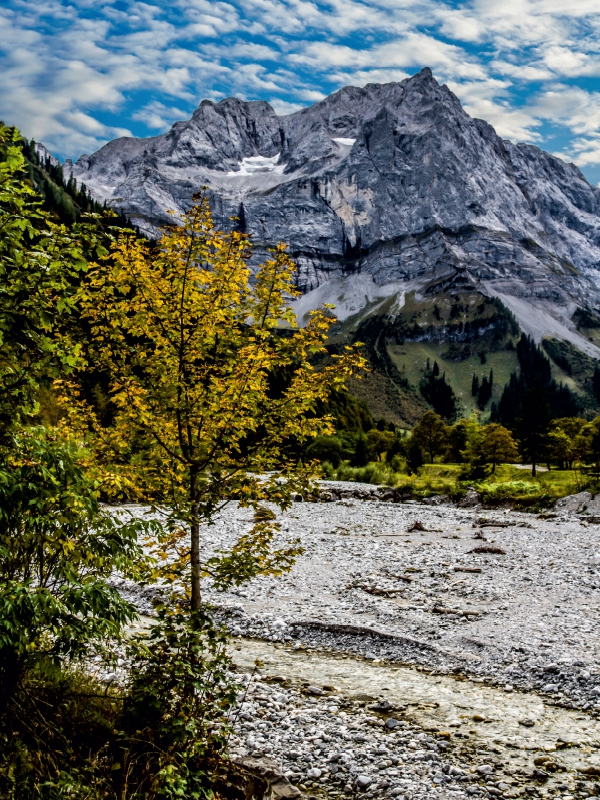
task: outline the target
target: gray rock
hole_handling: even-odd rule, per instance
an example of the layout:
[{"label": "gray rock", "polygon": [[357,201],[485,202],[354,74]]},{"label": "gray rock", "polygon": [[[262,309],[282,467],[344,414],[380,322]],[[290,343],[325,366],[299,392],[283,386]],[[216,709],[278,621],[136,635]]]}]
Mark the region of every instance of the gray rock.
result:
[{"label": "gray rock", "polygon": [[399,83],[344,88],[319,103],[288,116],[278,117],[267,102],[245,102],[232,98],[215,103],[204,99],[189,121],[175,123],[168,133],[147,139],[121,138],[109,143],[95,153],[64,164],[64,173],[89,187],[96,198],[132,217],[144,232],[154,235],[160,226],[171,222],[167,209],[181,212],[190,206],[193,195],[206,185],[218,227],[229,227],[232,215],[240,228],[252,234],[258,259],[277,241],[287,241],[299,267],[298,284],[305,292],[350,274],[372,289],[397,281],[418,289],[435,280],[440,291],[474,288],[503,297],[518,318],[546,332],[570,338],[588,352],[598,356],[597,348],[577,333],[570,319],[574,303],[596,305],[600,298],[600,189],[589,185],[577,167],[527,144],[502,140],[487,122],[469,117],[454,94],[426,69]]},{"label": "gray rock", "polygon": [[372,779],[370,776],[363,774],[359,774],[356,779],[356,784],[359,788],[363,789],[368,787],[372,783]]},{"label": "gray rock", "polygon": [[555,505],[555,509],[561,511],[568,513],[578,513],[591,502],[592,497],[591,492],[583,491],[576,494],[567,496],[558,500]]},{"label": "gray rock", "polygon": [[450,502],[450,497],[447,495],[434,495],[434,496],[423,498],[422,503],[426,505],[436,506],[448,503]]},{"label": "gray rock", "polygon": [[600,493],[598,493],[588,501],[585,503],[585,507],[584,511],[591,514],[596,515],[600,513]]},{"label": "gray rock", "polygon": [[458,506],[462,508],[467,508],[472,507],[477,505],[481,502],[481,498],[478,492],[474,488],[469,488],[466,493],[464,497],[459,501]]}]

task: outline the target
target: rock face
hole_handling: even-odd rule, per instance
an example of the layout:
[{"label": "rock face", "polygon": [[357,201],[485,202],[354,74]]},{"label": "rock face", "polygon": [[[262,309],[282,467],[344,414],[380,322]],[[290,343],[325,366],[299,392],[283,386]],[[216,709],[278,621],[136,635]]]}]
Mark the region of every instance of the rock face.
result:
[{"label": "rock face", "polygon": [[232,98],[216,103],[204,100],[188,122],[177,122],[167,134],[147,139],[121,138],[64,168],[101,198],[128,215],[148,234],[170,220],[166,210],[183,211],[201,186],[208,186],[217,225],[232,225],[228,218],[236,216],[240,227],[253,235],[259,256],[276,241],[286,241],[299,266],[298,283],[307,293],[330,280],[361,272],[380,286],[393,283],[423,291],[476,289],[504,300],[522,322],[534,308],[533,334],[548,332],[566,339],[575,330],[569,319],[577,305],[596,306],[600,301],[600,190],[590,185],[577,168],[533,146],[503,141],[486,121],[470,118],[448,87],[438,85],[428,68],[400,83],[342,89],[321,102],[289,116],[278,117],[267,102],[245,102]]}]

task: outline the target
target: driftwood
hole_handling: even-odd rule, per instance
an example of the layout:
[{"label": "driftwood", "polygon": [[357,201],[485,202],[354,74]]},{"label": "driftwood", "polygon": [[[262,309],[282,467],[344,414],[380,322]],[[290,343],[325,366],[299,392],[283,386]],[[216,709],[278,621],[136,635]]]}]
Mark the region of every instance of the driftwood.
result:
[{"label": "driftwood", "polygon": [[392,588],[388,588],[372,587],[360,584],[355,584],[350,588],[355,588],[360,589],[373,595],[380,596],[388,596],[398,594],[403,592],[406,590],[403,588],[398,589]]},{"label": "driftwood", "polygon": [[423,525],[424,524],[417,519],[407,530],[408,533],[419,531],[422,532],[444,532],[438,529],[428,529]]},{"label": "driftwood", "polygon": [[437,606],[432,609],[433,613],[444,614],[449,614],[467,616],[480,616],[482,612],[478,611],[470,610],[450,609],[442,607]]},{"label": "driftwood", "polygon": [[483,569],[476,567],[470,567],[456,566],[453,568],[455,572],[476,573],[481,573]]}]

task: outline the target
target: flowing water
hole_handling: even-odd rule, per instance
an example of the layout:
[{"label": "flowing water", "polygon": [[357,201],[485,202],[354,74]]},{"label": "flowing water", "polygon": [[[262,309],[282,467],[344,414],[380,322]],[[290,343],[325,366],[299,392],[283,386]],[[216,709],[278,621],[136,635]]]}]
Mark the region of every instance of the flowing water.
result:
[{"label": "flowing water", "polygon": [[260,673],[265,676],[281,676],[291,680],[304,681],[316,686],[333,685],[346,696],[368,695],[373,698],[386,698],[401,711],[393,715],[413,720],[424,727],[450,732],[455,743],[463,737],[476,749],[478,743],[494,748],[510,758],[515,768],[533,769],[533,757],[543,752],[553,753],[554,760],[570,771],[579,767],[600,766],[600,721],[584,714],[545,703],[544,698],[534,693],[509,692],[457,676],[437,675],[407,667],[371,662],[328,652],[295,650],[288,646],[259,640],[237,639],[232,641],[231,652],[238,667],[250,673],[257,659],[261,662]]}]

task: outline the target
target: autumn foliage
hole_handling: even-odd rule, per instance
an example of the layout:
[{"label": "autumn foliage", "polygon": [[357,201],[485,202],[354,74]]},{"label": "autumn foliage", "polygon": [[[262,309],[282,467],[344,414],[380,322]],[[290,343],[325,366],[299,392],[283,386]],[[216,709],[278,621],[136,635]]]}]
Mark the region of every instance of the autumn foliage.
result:
[{"label": "autumn foliage", "polygon": [[[332,319],[321,311],[313,312],[307,325],[299,329],[286,302],[298,294],[293,283],[295,267],[281,243],[255,271],[248,266],[253,244],[244,233],[215,231],[207,198],[198,198],[197,204],[164,233],[157,247],[127,231],[120,235],[108,257],[92,265],[80,299],[81,312],[90,329],[89,358],[110,376],[110,395],[114,410],[114,424],[108,430],[90,417],[98,456],[120,467],[140,496],[164,510],[180,550],[181,521],[185,522],[190,545],[183,558],[173,561],[166,547],[170,576],[182,575],[190,564],[192,608],[199,608],[201,575],[211,575],[218,586],[242,582],[257,574],[276,573],[289,567],[298,551],[295,544],[273,552],[270,547],[277,526],[273,512],[262,505],[268,501],[285,509],[295,493],[306,491],[315,472],[286,457],[289,442],[302,443],[319,434],[333,432],[330,417],[317,415],[314,409],[363,364],[356,348],[347,348],[342,355],[329,355],[325,367],[315,369],[315,356],[326,354],[325,342]],[[206,560],[202,553],[200,528],[231,498],[256,510],[255,526],[227,553]]]}]

